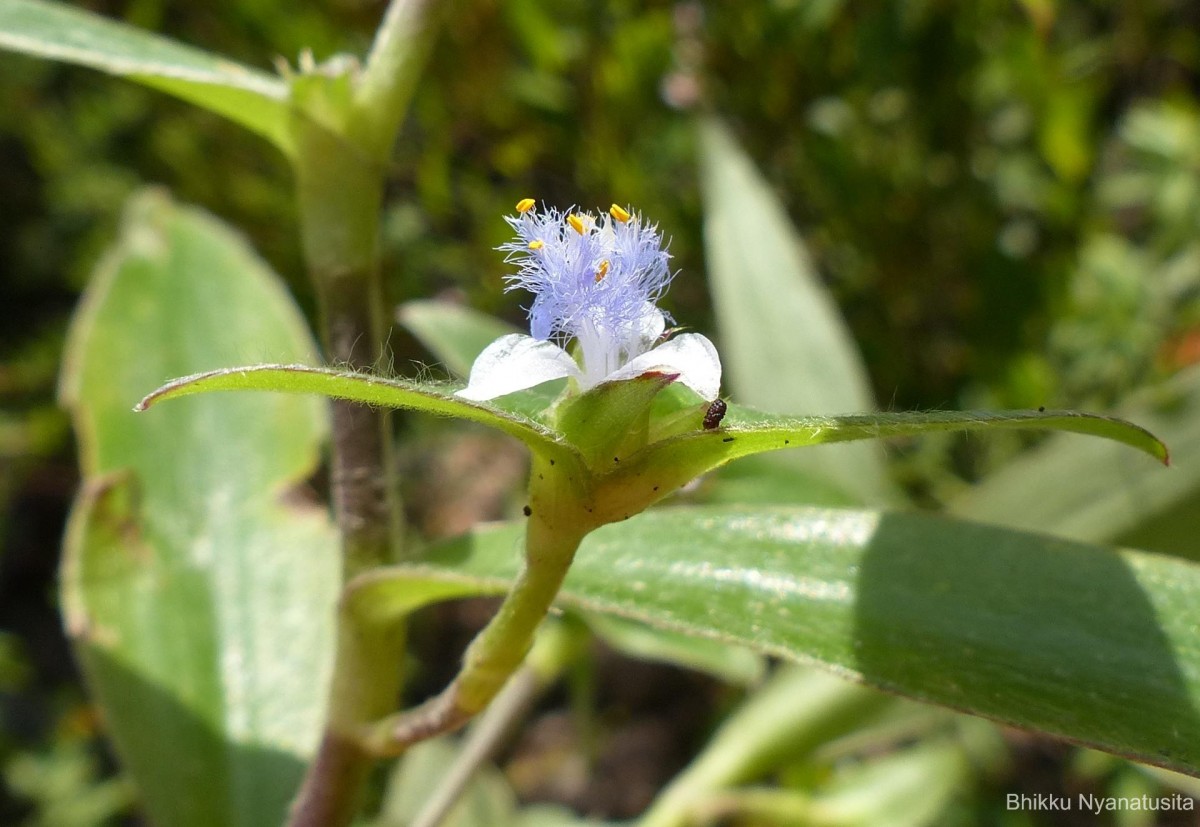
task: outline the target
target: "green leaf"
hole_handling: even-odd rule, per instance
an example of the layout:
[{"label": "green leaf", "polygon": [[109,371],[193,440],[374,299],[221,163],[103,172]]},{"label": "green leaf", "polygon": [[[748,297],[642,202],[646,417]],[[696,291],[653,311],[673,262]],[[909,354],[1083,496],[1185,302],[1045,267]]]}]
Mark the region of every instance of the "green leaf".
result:
[{"label": "green leaf", "polygon": [[[448,738],[437,738],[418,744],[405,754],[392,772],[377,827],[410,825],[420,813],[431,792],[437,789],[451,771],[461,752],[458,742]],[[516,796],[501,773],[495,767],[487,766],[476,773],[454,806],[439,824],[449,827],[511,827],[515,822]]]},{"label": "green leaf", "polygon": [[753,453],[778,443],[779,438],[790,438],[792,443],[812,444],[865,439],[879,439],[938,431],[983,431],[997,429],[1028,429],[1065,431],[1100,437],[1133,447],[1168,465],[1168,451],[1166,445],[1145,428],[1116,417],[1072,411],[1052,411],[1044,410],[895,412],[825,417],[786,417],[730,405],[721,432],[699,435],[712,437],[722,433],[750,440],[751,446],[738,450]]},{"label": "green leaf", "polygon": [[727,645],[716,641],[681,634],[611,615],[587,612],[583,617],[589,629],[615,650],[633,658],[668,663],[704,672],[732,684],[750,686],[760,683],[766,674],[765,663],[761,656],[746,648]]},{"label": "green leaf", "polygon": [[621,456],[627,456],[645,447],[648,437],[650,406],[659,392],[674,381],[677,375],[649,372],[627,381],[605,382],[565,402],[558,411],[556,425],[566,439],[579,448],[588,466],[593,468],[609,466]]},{"label": "green leaf", "polygon": [[38,0],[5,0],[0,5],[0,48],[87,67],[124,77],[165,92],[230,119],[268,139],[289,156],[293,151],[289,122],[288,87],[282,79],[247,67],[230,60],[70,6]]},{"label": "green leaf", "polygon": [[[697,792],[690,811],[708,815],[722,814],[739,822],[782,827],[799,824],[842,825],[863,825],[871,827],[918,827],[931,824],[956,823],[949,808],[962,793],[962,786],[971,779],[972,764],[960,745],[943,737],[864,763],[842,768],[826,789],[816,794],[772,787],[738,789],[719,793]],[[652,821],[639,827],[658,827]]]},{"label": "green leaf", "polygon": [[252,356],[313,360],[316,348],[286,288],[238,237],[205,213],[174,205],[161,192],[149,192],[129,204],[120,240],[95,273],[69,336],[62,396],[71,409],[80,445],[84,485],[70,520],[62,579],[66,623],[121,759],[140,788],[150,818],[157,824],[211,826],[280,824],[319,737],[331,664],[334,607],[340,578],[337,539],[323,506],[313,502],[304,482],[315,471],[327,429],[326,410],[317,400],[299,400],[255,394],[193,399],[141,417],[129,409],[141,391],[165,377]]},{"label": "green leaf", "polygon": [[[517,810],[516,794],[503,774],[493,766],[484,766],[474,776],[455,805],[438,824],[442,827],[605,827],[603,822],[581,819],[564,807],[553,805],[539,805]],[[454,767],[462,752],[461,744],[448,738],[437,738],[418,744],[405,754],[392,772],[379,817],[373,823],[373,827],[405,827],[414,823],[431,791],[437,789]]]},{"label": "green leaf", "polygon": [[523,441],[533,451],[548,458],[579,461],[579,454],[556,433],[528,418],[500,410],[488,404],[469,401],[454,395],[452,385],[423,383],[302,365],[258,365],[245,367],[220,369],[176,379],[152,392],[138,404],[137,409],[144,410],[161,401],[214,391],[253,390],[318,395],[386,407],[415,410],[437,415],[451,416],[488,425]]},{"label": "green leaf", "polygon": [[838,776],[826,791],[814,798],[810,812],[837,823],[870,825],[874,827],[907,827],[943,823],[953,820],[950,808],[977,771],[959,743],[948,738],[931,738],[914,746],[847,769]]},{"label": "green leaf", "polygon": [[1114,541],[1191,556],[1200,556],[1200,508],[1195,507],[1200,494],[1200,368],[1193,368],[1155,389],[1143,392],[1117,410],[1120,415],[1145,424],[1173,447],[1173,468],[1168,475],[1144,463],[1132,463],[1117,446],[1100,442],[1054,437],[976,485],[948,506],[951,513],[970,519],[1051,533],[1084,541]]},{"label": "green leaf", "polygon": [[[730,405],[720,428],[695,430],[655,442],[628,457],[614,456],[613,470],[598,476],[595,490],[595,515],[604,522],[630,517],[697,477],[738,458],[785,449],[838,442],[918,434],[933,431],[1019,428],[1064,430],[1100,436],[1136,447],[1166,462],[1168,449],[1151,434],[1136,425],[1109,417],[1062,411],[956,412],[883,413],[830,417],[785,417]],[[145,397],[137,408],[142,411],[158,401],[216,390],[266,390],[315,394],[462,418],[495,427],[525,442],[536,454],[555,461],[561,460],[580,471],[590,463],[566,435],[560,434],[532,420],[488,405],[461,399],[442,386],[403,381],[299,365],[264,365],[218,370],[174,380]]]},{"label": "green leaf", "polygon": [[[887,729],[907,720],[911,724],[916,713],[929,720],[931,709],[854,684],[821,670],[789,664],[775,670],[766,682],[731,711],[692,762],[667,785],[638,822],[639,827],[683,827],[694,824],[700,800],[721,797],[733,786],[777,773],[783,765],[792,767],[789,775],[816,779],[817,790],[828,786],[832,779],[829,764],[845,766],[847,754],[878,754],[893,748],[897,740],[895,733],[886,741],[878,740]],[[924,722],[916,728],[908,727],[904,740],[932,733]],[[796,814],[791,823],[809,823],[812,814]],[[945,712],[931,716],[946,718]]]},{"label": "green leaf", "polygon": [[[701,174],[705,206],[705,245],[709,279],[721,336],[721,356],[726,368],[726,384],[739,401],[758,408],[792,414],[828,414],[875,409],[865,367],[835,304],[822,284],[800,238],[770,186],[719,120],[710,119],[700,122]],[[898,498],[886,475],[881,448],[865,445],[807,452],[786,458],[810,477],[826,481],[826,491],[814,487],[812,497],[844,501],[848,495],[862,502],[884,502]]]},{"label": "green leaf", "polygon": [[618,467],[600,479],[597,491],[607,509],[634,513],[697,477],[737,458],[779,450],[853,440],[876,439],[948,430],[981,431],[992,429],[1044,429],[1068,431],[1098,436],[1137,448],[1165,463],[1168,457],[1166,446],[1147,430],[1117,418],[1066,411],[991,411],[884,413],[826,417],[789,417],[755,411],[730,404],[720,429],[698,430],[650,444],[644,451],[622,460]]},{"label": "green leaf", "polygon": [[[788,464],[771,461],[774,455],[768,454],[744,458],[721,468],[705,479],[698,492],[698,502],[709,504],[753,505],[776,505],[813,504],[813,491],[825,491],[821,480],[813,477],[812,473]],[[839,499],[831,494],[821,498],[819,504],[834,507],[854,507],[859,504],[853,497],[847,496]]]},{"label": "green leaf", "polygon": [[[1052,734],[1159,765],[1200,773],[1200,644],[1193,619],[1200,594],[1200,567],[1171,558],[1105,548],[924,515],[842,510],[683,508],[657,511],[600,529],[585,539],[559,597],[563,605],[630,618],[686,633],[748,646],[760,652],[821,665],[888,691]],[[379,571],[356,580],[348,598],[359,612],[381,614],[414,606],[413,592],[499,593],[518,570],[521,526],[491,527],[438,547],[420,566]]]}]

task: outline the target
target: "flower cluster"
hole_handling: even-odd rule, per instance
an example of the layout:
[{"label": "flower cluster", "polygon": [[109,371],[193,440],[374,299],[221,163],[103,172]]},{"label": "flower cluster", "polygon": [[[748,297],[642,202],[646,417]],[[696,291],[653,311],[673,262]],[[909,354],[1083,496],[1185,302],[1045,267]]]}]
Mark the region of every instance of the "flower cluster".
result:
[{"label": "flower cluster", "polygon": [[[478,356],[461,396],[475,400],[491,399],[561,377],[574,377],[583,391],[603,382],[632,378],[653,370],[676,373],[680,381],[708,400],[717,398],[722,370],[717,352],[707,338],[691,332],[670,337],[666,332],[668,318],[656,305],[672,279],[661,234],[630,211],[615,204],[603,215],[536,207],[531,198],[517,204],[517,216],[505,217],[516,233],[516,239],[499,247],[519,270],[508,277],[509,289],[525,289],[536,297],[528,310],[532,337],[513,333],[494,342]],[[563,347],[572,340],[578,343],[582,366]]]}]

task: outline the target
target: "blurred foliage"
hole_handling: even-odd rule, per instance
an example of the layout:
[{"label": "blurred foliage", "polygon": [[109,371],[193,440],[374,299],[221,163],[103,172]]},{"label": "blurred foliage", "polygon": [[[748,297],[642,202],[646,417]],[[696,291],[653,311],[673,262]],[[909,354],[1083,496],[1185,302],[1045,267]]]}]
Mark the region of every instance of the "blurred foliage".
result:
[{"label": "blurred foliage", "polygon": [[[1157,3],[1135,10],[1116,4],[917,3],[853,5],[827,0],[729,4],[634,2],[565,6],[542,0],[449,0],[434,56],[395,154],[386,229],[393,297],[426,296],[449,287],[465,290],[474,305],[516,317],[516,299],[498,294],[500,264],[491,249],[507,232],[498,216],[525,193],[562,204],[634,203],[662,223],[683,272],[703,273],[690,109],[707,106],[729,118],[800,224],[868,359],[877,395],[897,408],[956,406],[964,392],[981,395],[996,405],[1104,404],[1159,372],[1196,358],[1197,268],[1189,241],[1200,184],[1200,121],[1190,91],[1200,56],[1195,10],[1182,3]],[[180,199],[210,208],[247,232],[264,255],[303,295],[286,168],[260,140],[161,96],[95,75],[4,55],[0,119],[9,203],[0,254],[15,305],[65,307],[115,222],[115,208],[140,181],[167,182]],[[226,0],[201,8],[144,0],[118,8],[84,4],[258,65],[311,46],[318,57],[364,49],[380,8],[348,1],[292,14],[275,3]],[[681,317],[704,327],[706,296],[701,278],[679,279],[670,299]],[[41,314],[24,312],[3,338],[25,335]]]},{"label": "blurred foliage", "polygon": [[[508,233],[499,216],[527,194],[561,205],[632,203],[661,223],[681,271],[667,307],[698,328],[712,327],[705,283],[692,114],[708,108],[726,117],[788,207],[865,354],[876,395],[885,408],[1100,406],[1200,358],[1200,7],[1178,0],[1139,4],[1045,0],[852,4],[840,0],[660,1],[566,4],[543,0],[446,0],[436,49],[393,158],[384,234],[390,290],[396,302],[453,290],[481,309],[517,320],[519,299],[499,292],[502,267],[493,249]],[[78,815],[56,821],[55,801],[96,772],[78,744],[63,746],[64,721],[81,707],[44,699],[66,691],[75,677],[54,634],[50,579],[74,474],[64,419],[53,405],[53,389],[66,318],[129,193],[146,182],[167,184],[180,201],[202,205],[240,228],[311,309],[299,259],[288,169],[265,143],[216,118],[149,91],[94,74],[3,54],[0,63],[0,402],[0,627],[21,633],[23,647],[0,637],[1,815],[32,812],[29,823],[102,823],[124,798],[98,787]],[[267,0],[225,0],[196,4],[158,0],[90,0],[78,4],[266,68],[275,55],[363,53],[384,3],[344,0],[298,6]],[[903,448],[897,474],[932,501],[1001,463],[1024,443],[1015,435],[983,444],[950,436]],[[396,335],[397,366],[425,357],[412,340]]]}]

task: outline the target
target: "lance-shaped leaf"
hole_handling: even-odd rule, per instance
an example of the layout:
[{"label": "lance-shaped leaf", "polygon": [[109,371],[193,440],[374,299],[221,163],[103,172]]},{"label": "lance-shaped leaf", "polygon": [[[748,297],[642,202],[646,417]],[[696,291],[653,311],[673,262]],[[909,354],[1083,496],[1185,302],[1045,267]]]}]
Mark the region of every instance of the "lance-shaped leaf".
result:
[{"label": "lance-shaped leaf", "polygon": [[1144,463],[1130,463],[1118,445],[1055,436],[1015,459],[949,504],[949,511],[959,517],[1029,530],[1044,531],[1083,541],[1113,542],[1200,558],[1200,367],[1193,367],[1159,386],[1142,391],[1117,409],[1118,414],[1146,425],[1172,446],[1173,473],[1164,474]]},{"label": "lance-shaped leaf", "polygon": [[[1200,773],[1200,646],[1193,609],[1200,599],[1200,566],[1172,558],[1110,549],[927,515],[805,508],[707,508],[663,509],[597,530],[584,540],[558,599],[563,605],[625,617],[690,634],[741,644],[768,654],[819,665],[880,688],[1187,772]],[[419,566],[379,570],[358,579],[347,594],[347,609],[376,623],[441,598],[504,591],[519,567],[520,525],[488,527],[435,548]]]},{"label": "lance-shaped leaf", "polygon": [[87,67],[127,78],[168,93],[230,119],[268,139],[289,156],[293,149],[289,126],[288,86],[282,79],[239,64],[231,60],[70,6],[38,0],[4,0],[0,5],[0,48]]},{"label": "lance-shaped leaf", "polygon": [[469,401],[453,394],[453,386],[384,378],[365,374],[301,365],[260,365],[246,367],[222,369],[175,379],[145,397],[136,408],[144,411],[156,402],[213,391],[255,390],[319,395],[385,407],[406,409],[469,420],[493,427],[521,440],[533,451],[549,459],[579,461],[580,454],[555,432],[528,418],[501,410],[485,403]]},{"label": "lance-shaped leaf", "polygon": [[129,401],[161,377],[223,364],[248,352],[294,359],[315,359],[315,345],[286,289],[236,235],[207,215],[174,205],[158,191],[136,198],[127,211],[121,241],[105,259],[89,286],[68,340],[63,389],[78,435],[84,484],[71,516],[61,577],[65,622],[122,763],[139,788],[150,822],[181,827],[233,827],[281,823],[319,737],[332,662],[334,608],[340,579],[337,538],[324,508],[306,493],[305,481],[315,470],[328,424],[320,401],[249,395],[189,400],[165,415],[136,416]]},{"label": "lance-shaped leaf", "polygon": [[[1151,433],[1136,425],[1117,418],[1069,411],[993,411],[886,413],[825,417],[791,417],[765,413],[730,404],[720,429],[698,430],[651,444],[605,478],[628,480],[649,472],[679,479],[675,486],[739,457],[778,450],[838,442],[912,435],[933,431],[1007,429],[1040,429],[1069,431],[1103,437],[1135,447],[1167,464],[1167,447]],[[402,380],[303,365],[261,365],[217,370],[176,379],[147,395],[136,407],[141,411],[160,401],[213,391],[256,390],[311,394],[465,419],[496,428],[525,442],[532,450],[548,457],[580,460],[580,453],[562,434],[525,417],[456,396],[450,386]]]},{"label": "lance-shaped leaf", "polygon": [[1102,437],[1134,447],[1165,463],[1169,460],[1166,446],[1155,436],[1137,425],[1111,417],[1067,411],[993,411],[885,413],[827,417],[790,417],[764,413],[731,404],[719,430],[698,430],[650,444],[645,450],[625,460],[598,482],[603,507],[617,513],[634,513],[700,475],[740,457],[821,444],[912,435],[935,431],[984,431],[992,429],[1040,429],[1068,431]]}]

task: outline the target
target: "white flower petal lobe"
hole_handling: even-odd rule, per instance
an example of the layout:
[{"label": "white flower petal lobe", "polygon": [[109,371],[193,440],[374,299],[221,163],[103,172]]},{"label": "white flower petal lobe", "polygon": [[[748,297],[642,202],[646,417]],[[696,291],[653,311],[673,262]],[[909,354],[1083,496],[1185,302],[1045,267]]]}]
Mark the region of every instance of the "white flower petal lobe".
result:
[{"label": "white flower petal lobe", "polygon": [[572,376],[579,377],[579,370],[575,362],[567,352],[550,341],[538,340],[522,334],[508,334],[491,343],[477,358],[472,366],[467,387],[457,392],[458,396],[474,401],[484,401],[529,388],[551,380]]},{"label": "white flower petal lobe", "polygon": [[695,333],[684,333],[636,357],[619,369],[606,377],[605,382],[633,378],[656,369],[680,374],[678,380],[705,399],[711,401],[719,395],[722,368],[716,348],[705,336]]}]

